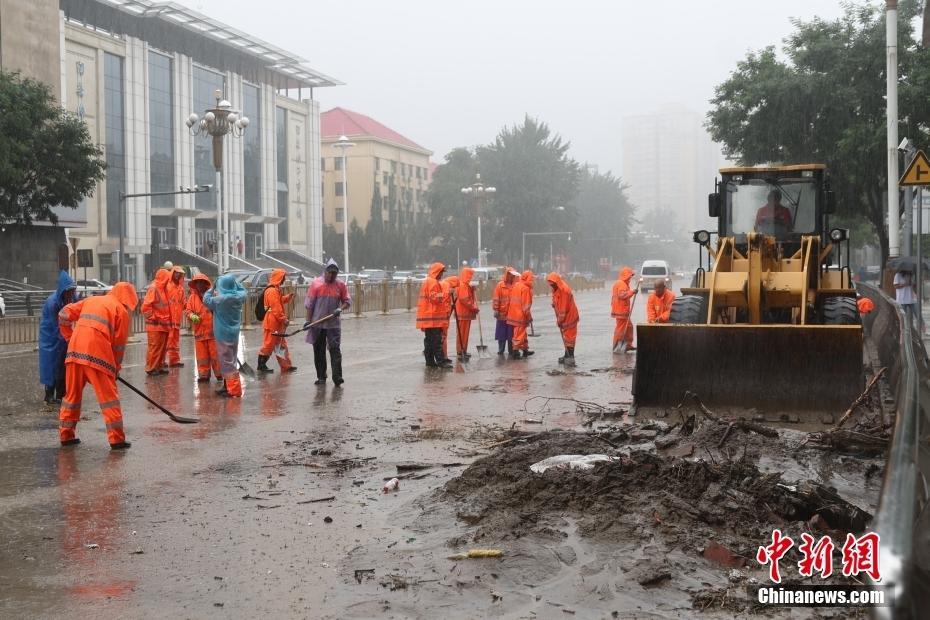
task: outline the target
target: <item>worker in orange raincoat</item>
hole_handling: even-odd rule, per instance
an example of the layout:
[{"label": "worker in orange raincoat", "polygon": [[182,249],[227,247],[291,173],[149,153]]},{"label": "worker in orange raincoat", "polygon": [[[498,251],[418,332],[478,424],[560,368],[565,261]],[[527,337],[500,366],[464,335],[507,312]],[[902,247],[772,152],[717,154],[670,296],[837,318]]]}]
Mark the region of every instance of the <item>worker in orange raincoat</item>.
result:
[{"label": "worker in orange raincoat", "polygon": [[141,312],[145,320],[145,327],[147,334],[147,350],[145,371],[149,375],[167,374],[167,370],[163,367],[168,345],[169,334],[172,324],[169,304],[168,283],[171,278],[171,272],[166,269],[159,269],[147,290],[141,308]]},{"label": "worker in orange raincoat", "polygon": [[171,325],[168,335],[167,346],[167,364],[171,367],[184,367],[180,354],[180,335],[181,323],[186,301],[184,282],[185,274],[184,270],[178,266],[173,266],[171,270],[171,277],[167,285]]},{"label": "worker in orange raincoat", "polygon": [[533,354],[528,345],[528,327],[531,319],[532,293],[532,272],[526,271],[529,276],[529,285],[523,276],[514,280],[510,290],[510,300],[506,317],[507,323],[513,330],[513,350],[510,357],[516,359],[525,358]]},{"label": "worker in orange raincoat", "polygon": [[448,317],[441,280],[445,269],[444,263],[436,262],[429,267],[427,277],[421,286],[418,302],[416,320],[416,327],[424,332],[424,359],[427,367],[434,367],[451,368],[451,361],[445,361],[442,351],[442,329],[448,326]]},{"label": "worker in orange raincoat", "polygon": [[196,275],[188,284],[190,291],[185,307],[186,314],[193,331],[195,340],[195,357],[197,362],[198,376],[198,382],[208,382],[212,371],[217,380],[222,380],[222,376],[213,329],[213,312],[203,303],[203,294],[214,286],[208,276],[201,273]]},{"label": "worker in orange raincoat", "polygon": [[89,382],[93,386],[106,426],[107,436],[111,449],[118,450],[129,448],[131,444],[126,441],[116,380],[119,373],[131,327],[130,312],[136,307],[138,300],[135,288],[130,283],[118,282],[106,295],[89,297],[64,307],[59,314],[59,324],[62,336],[69,343],[65,359],[66,377],[66,393],[61,405],[59,431],[61,446],[67,446],[81,443],[76,436],[76,426],[81,417],[82,397],[85,385]]},{"label": "worker in orange raincoat", "polygon": [[456,293],[460,283],[458,276],[452,275],[441,280],[440,284],[442,288],[444,309],[446,313],[446,323],[442,330],[442,346],[441,346],[443,361],[451,363],[451,359],[448,356],[448,346],[447,346],[449,326],[452,319],[452,315],[455,314],[456,298]]},{"label": "worker in orange raincoat", "polygon": [[647,323],[665,323],[669,322],[672,305],[675,298],[674,293],[665,287],[665,282],[661,280],[656,280],[653,291],[649,296],[647,302]]},{"label": "worker in orange raincoat", "polygon": [[504,356],[505,345],[508,353],[513,354],[513,342],[514,330],[512,326],[508,324],[507,319],[511,297],[512,286],[520,274],[511,267],[505,267],[503,277],[496,285],[492,297],[492,307],[496,321],[495,338],[498,342],[498,356]]},{"label": "worker in orange raincoat", "polygon": [[467,351],[471,322],[476,319],[479,311],[474,289],[471,281],[475,271],[469,267],[463,267],[459,276],[459,285],[456,291],[455,311],[456,317],[456,332],[457,338],[456,342],[457,356],[460,361],[466,361],[471,357]]},{"label": "worker in orange raincoat", "polygon": [[577,334],[577,327],[580,316],[574,298],[572,289],[557,272],[552,272],[546,277],[552,291],[552,306],[555,312],[557,325],[560,329],[565,349],[564,356],[558,359],[558,363],[573,366],[575,365],[574,353]]},{"label": "worker in orange raincoat", "polygon": [[259,351],[257,368],[259,372],[270,373],[274,371],[266,366],[270,356],[274,353],[282,372],[292,372],[298,369],[290,361],[288,346],[285,337],[276,334],[284,332],[289,324],[285,305],[293,298],[293,293],[282,294],[280,288],[284,281],[286,273],[283,269],[274,269],[269,278],[269,284],[263,292],[263,302],[266,310],[263,322],[264,337],[262,346]]},{"label": "worker in orange raincoat", "polygon": [[612,348],[614,353],[635,350],[634,341],[634,331],[631,313],[632,300],[638,292],[639,284],[635,289],[631,287],[630,283],[635,274],[634,270],[625,265],[619,272],[618,277],[612,288],[611,301],[611,315],[616,321]]},{"label": "worker in orange raincoat", "polygon": [[535,274],[530,270],[524,270],[521,275],[521,279],[528,288],[530,295],[530,309],[528,319],[528,325],[532,331],[533,318],[532,315],[532,305],[534,296]]}]

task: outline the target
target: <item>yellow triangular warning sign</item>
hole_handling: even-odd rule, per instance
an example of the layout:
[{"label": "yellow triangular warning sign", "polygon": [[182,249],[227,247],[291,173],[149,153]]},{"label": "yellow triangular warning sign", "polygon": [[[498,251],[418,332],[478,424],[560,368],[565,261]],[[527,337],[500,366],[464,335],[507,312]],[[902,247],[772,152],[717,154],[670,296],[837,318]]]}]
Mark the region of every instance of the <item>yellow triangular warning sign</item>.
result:
[{"label": "yellow triangular warning sign", "polygon": [[899,185],[904,186],[915,186],[930,185],[930,161],[922,150],[919,150],[899,181]]}]

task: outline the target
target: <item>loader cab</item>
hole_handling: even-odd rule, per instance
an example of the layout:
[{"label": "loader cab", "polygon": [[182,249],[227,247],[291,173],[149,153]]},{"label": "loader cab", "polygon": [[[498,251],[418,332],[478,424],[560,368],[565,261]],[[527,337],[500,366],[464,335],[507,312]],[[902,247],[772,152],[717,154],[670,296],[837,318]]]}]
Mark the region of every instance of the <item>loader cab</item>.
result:
[{"label": "loader cab", "polygon": [[716,192],[710,196],[711,216],[718,217],[718,230],[720,237],[732,237],[738,247],[746,246],[750,232],[761,233],[774,238],[788,256],[800,247],[801,237],[805,235],[818,235],[825,243],[824,232],[827,228],[825,218],[832,209],[832,195],[825,183],[825,166],[817,164],[770,168],[722,168]]}]

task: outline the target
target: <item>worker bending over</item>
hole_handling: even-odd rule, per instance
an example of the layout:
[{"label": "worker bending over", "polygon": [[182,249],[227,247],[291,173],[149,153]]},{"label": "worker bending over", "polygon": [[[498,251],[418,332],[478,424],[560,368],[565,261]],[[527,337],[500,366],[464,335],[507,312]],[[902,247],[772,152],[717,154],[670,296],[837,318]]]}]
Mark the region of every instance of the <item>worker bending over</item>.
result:
[{"label": "worker bending over", "polygon": [[668,323],[670,318],[670,313],[675,296],[673,292],[666,288],[664,280],[656,280],[653,291],[648,298],[647,303],[647,322],[652,324],[657,323]]},{"label": "worker bending over", "polygon": [[570,366],[575,366],[574,352],[577,334],[577,327],[580,316],[574,298],[572,289],[557,272],[552,272],[546,277],[552,291],[552,306],[554,310],[557,324],[560,329],[565,349],[564,356],[558,359],[558,363]]}]

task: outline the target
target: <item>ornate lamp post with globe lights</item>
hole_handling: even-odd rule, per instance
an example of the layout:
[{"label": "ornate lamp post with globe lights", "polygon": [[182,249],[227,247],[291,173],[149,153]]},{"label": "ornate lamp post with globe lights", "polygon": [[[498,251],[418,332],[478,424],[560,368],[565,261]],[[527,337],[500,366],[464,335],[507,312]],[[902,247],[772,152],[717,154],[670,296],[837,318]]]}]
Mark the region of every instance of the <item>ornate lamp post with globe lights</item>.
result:
[{"label": "ornate lamp post with globe lights", "polygon": [[186,123],[192,135],[197,136],[211,137],[213,142],[213,162],[216,173],[215,189],[216,193],[217,230],[218,258],[217,263],[219,275],[229,269],[228,245],[229,241],[229,214],[226,208],[222,189],[223,173],[223,139],[228,133],[239,138],[249,124],[249,119],[233,110],[230,102],[222,98],[223,94],[218,88],[214,93],[216,100],[216,107],[206,110],[202,119],[194,112],[188,118]]},{"label": "ornate lamp post with globe lights", "polygon": [[496,193],[496,188],[491,186],[486,186],[481,182],[480,173],[476,173],[476,181],[469,186],[461,188],[462,195],[473,197],[477,214],[477,233],[478,255],[478,268],[484,267],[481,233],[481,209],[482,203],[491,197]]}]

